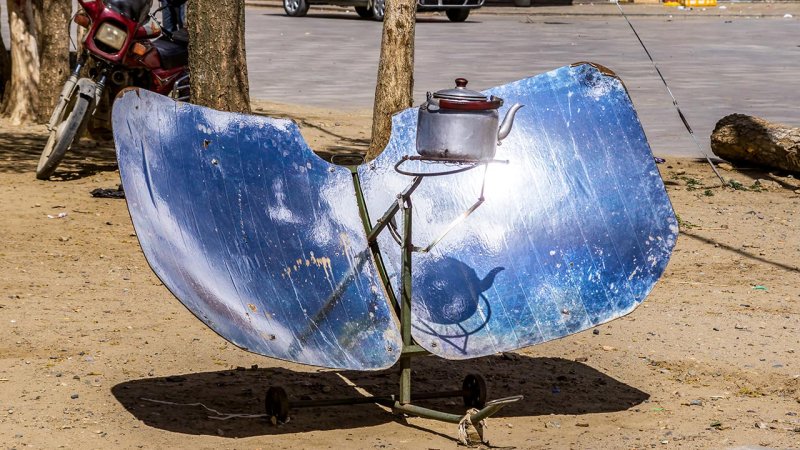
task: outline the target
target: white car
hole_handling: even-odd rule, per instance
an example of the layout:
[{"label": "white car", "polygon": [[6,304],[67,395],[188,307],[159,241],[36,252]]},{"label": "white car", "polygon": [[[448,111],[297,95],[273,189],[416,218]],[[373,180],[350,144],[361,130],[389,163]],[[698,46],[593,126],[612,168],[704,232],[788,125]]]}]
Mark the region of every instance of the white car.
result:
[{"label": "white car", "polygon": [[[385,7],[385,0],[283,0],[284,9],[287,16],[298,17],[305,16],[311,5],[322,5],[353,6],[360,17],[365,18],[373,18],[382,22],[384,17]],[[444,11],[451,22],[464,22],[469,15],[470,10],[480,8],[485,0],[417,0],[417,11]]]}]

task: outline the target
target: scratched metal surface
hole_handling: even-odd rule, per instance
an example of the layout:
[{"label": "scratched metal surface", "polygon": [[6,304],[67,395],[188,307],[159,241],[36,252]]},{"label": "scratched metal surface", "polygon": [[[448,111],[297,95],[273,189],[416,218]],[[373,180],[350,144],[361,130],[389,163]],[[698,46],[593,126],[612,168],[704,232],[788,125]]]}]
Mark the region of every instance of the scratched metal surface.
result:
[{"label": "scratched metal surface", "polygon": [[[430,352],[451,359],[469,358],[515,349],[568,335],[628,314],[644,299],[665,269],[678,233],[677,223],[644,134],[627,93],[618,79],[606,76],[590,65],[563,68],[486,91],[505,99],[500,118],[514,102],[523,103],[510,136],[499,146],[496,158],[510,160],[509,165],[491,164],[486,175],[485,202],[428,254],[413,254],[413,337]],[[459,175],[425,179],[414,195],[414,245],[426,246],[458,215],[478,199],[483,173],[481,168]],[[415,154],[416,107],[398,114],[393,121],[392,139],[383,154],[369,165],[358,168],[372,221],[378,218],[411,179],[393,172],[393,165],[402,155]],[[381,235],[379,244],[395,289],[398,284],[400,249],[388,235]],[[420,164],[420,171],[437,168]]]},{"label": "scratched metal surface", "polygon": [[349,171],[330,165],[310,152],[294,122],[221,112],[173,101],[147,91],[130,90],[114,102],[113,123],[120,171],[133,223],[146,258],[159,278],[192,313],[224,338],[249,351],[286,360],[325,367],[363,370],[390,367],[399,357],[401,338],[370,257]]}]

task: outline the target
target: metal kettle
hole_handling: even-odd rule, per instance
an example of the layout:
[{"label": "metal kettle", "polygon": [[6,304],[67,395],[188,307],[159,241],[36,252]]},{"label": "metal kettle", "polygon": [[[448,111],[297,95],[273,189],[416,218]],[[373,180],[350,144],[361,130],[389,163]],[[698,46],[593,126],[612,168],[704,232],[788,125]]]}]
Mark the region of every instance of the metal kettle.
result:
[{"label": "metal kettle", "polygon": [[429,93],[426,102],[419,107],[416,145],[417,151],[421,156],[460,161],[490,160],[494,158],[497,144],[508,136],[512,128],[515,115],[523,105],[515,104],[507,112],[500,126],[498,128],[499,116],[498,110],[503,104],[503,99],[495,96],[488,96],[466,88],[468,81],[463,78],[456,78],[456,88]]}]

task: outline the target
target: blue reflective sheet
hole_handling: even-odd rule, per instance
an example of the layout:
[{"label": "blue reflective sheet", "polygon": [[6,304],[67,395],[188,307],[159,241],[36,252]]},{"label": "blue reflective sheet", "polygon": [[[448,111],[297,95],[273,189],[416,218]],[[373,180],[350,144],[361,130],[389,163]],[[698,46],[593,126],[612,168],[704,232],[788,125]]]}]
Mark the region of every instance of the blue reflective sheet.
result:
[{"label": "blue reflective sheet", "polygon": [[128,90],[114,102],[113,126],[121,175],[131,216],[146,258],[159,278],[189,310],[225,339],[254,353],[318,366],[361,370],[388,368],[399,358],[402,341],[369,252],[350,172],[319,159],[305,144],[296,125],[289,121],[226,113],[177,102],[144,90]]},{"label": "blue reflective sheet", "polygon": [[[496,158],[510,160],[509,164],[491,164],[486,172],[485,203],[441,241],[429,254],[413,254],[412,334],[419,344],[433,353],[449,359],[470,358],[519,348],[562,337],[628,314],[644,299],[666,267],[678,233],[677,222],[636,113],[621,81],[588,64],[579,64],[485,91],[506,99],[500,117],[515,102],[527,105],[518,112],[512,132],[498,149]],[[453,219],[478,200],[484,169],[477,169],[461,174],[425,179],[412,197],[414,209],[414,245],[425,246],[434,240]],[[377,219],[411,179],[396,173],[392,166],[404,155],[415,155],[416,107],[394,116],[392,138],[386,150],[374,162],[358,168],[371,219]],[[394,288],[399,287],[400,247],[384,232],[378,240]],[[403,165],[406,169],[437,170],[443,169],[421,163]]]}]

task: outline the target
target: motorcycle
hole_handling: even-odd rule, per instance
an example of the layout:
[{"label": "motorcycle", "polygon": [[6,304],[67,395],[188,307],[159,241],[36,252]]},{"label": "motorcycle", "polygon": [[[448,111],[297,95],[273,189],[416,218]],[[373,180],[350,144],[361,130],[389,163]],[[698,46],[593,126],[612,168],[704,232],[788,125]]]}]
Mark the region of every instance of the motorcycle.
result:
[{"label": "motorcycle", "polygon": [[[82,8],[72,17],[75,23],[86,29],[83,45],[71,74],[63,87],[47,126],[50,134],[37,166],[36,177],[46,181],[54,172],[68,150],[79,141],[91,118],[101,119],[109,114],[111,102],[124,87],[136,86],[184,101],[189,100],[188,34],[184,28],[173,32],[162,29],[151,10],[153,0],[77,0]],[[186,1],[178,0],[158,10],[181,4]],[[87,76],[80,76],[83,70]]]}]

